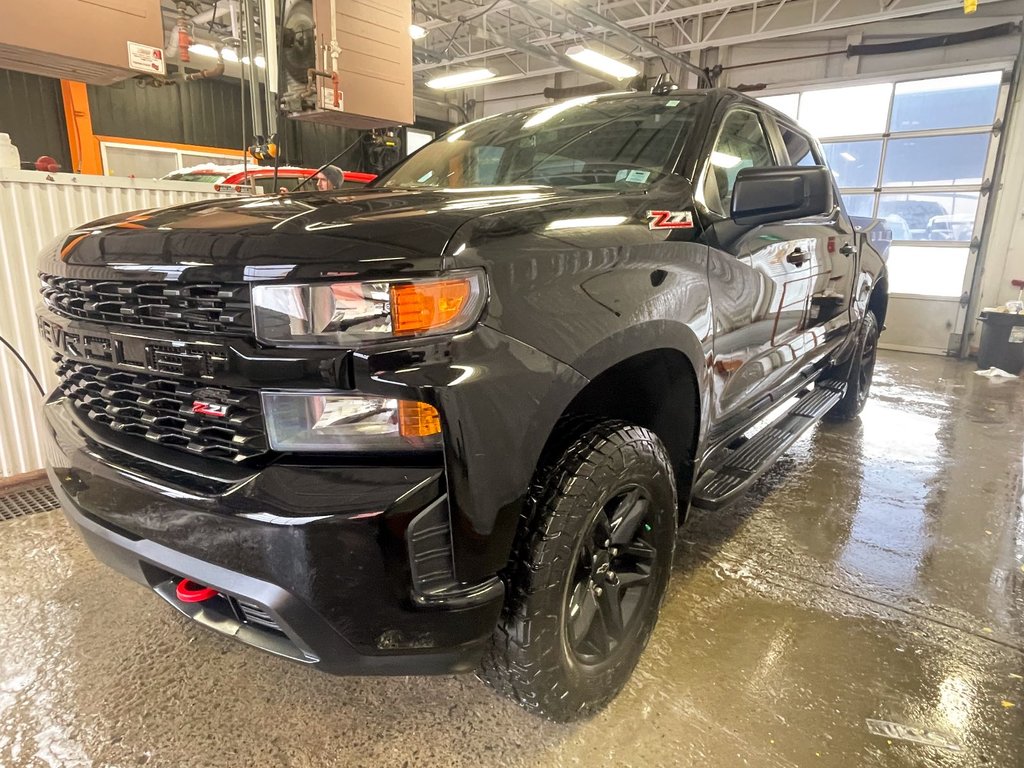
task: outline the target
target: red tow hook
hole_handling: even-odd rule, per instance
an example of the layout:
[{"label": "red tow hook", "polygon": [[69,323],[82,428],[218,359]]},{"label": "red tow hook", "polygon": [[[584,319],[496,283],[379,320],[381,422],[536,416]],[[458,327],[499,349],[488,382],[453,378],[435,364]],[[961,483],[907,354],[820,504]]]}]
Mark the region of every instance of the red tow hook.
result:
[{"label": "red tow hook", "polygon": [[218,594],[217,590],[202,585],[187,579],[182,579],[176,586],[176,595],[179,600],[186,603],[196,603],[205,601],[214,597]]}]

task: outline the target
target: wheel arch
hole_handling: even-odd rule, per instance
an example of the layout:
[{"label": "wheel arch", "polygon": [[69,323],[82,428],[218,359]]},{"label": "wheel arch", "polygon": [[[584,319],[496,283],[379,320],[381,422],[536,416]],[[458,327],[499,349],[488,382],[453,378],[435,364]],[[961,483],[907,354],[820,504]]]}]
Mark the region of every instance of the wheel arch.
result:
[{"label": "wheel arch", "polygon": [[883,329],[887,312],[889,295],[888,282],[887,274],[883,272],[878,278],[870,293],[867,305],[867,310],[872,311],[878,322],[879,330]]},{"label": "wheel arch", "polygon": [[598,419],[616,419],[647,428],[656,434],[666,446],[675,471],[678,490],[683,510],[693,478],[694,463],[700,438],[703,412],[700,379],[691,357],[677,347],[659,346],[623,356],[605,365],[567,404],[549,435],[541,455],[540,468],[556,458],[586,424]]}]

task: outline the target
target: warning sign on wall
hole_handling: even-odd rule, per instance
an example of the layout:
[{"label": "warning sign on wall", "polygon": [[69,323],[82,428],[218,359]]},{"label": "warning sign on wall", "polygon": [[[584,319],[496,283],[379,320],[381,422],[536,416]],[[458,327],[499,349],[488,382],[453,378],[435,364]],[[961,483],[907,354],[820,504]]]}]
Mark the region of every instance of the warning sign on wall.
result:
[{"label": "warning sign on wall", "polygon": [[156,75],[166,75],[166,63],[162,49],[129,41],[127,44],[128,48],[129,67],[134,70]]}]

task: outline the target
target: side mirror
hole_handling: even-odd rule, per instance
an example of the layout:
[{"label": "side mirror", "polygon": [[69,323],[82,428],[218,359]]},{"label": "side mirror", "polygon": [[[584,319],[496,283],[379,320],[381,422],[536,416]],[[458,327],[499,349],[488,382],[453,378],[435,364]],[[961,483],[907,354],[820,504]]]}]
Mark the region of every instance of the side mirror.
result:
[{"label": "side mirror", "polygon": [[739,172],[733,190],[731,206],[731,218],[738,224],[750,226],[831,213],[835,204],[832,177],[825,166],[795,167],[746,168]]}]

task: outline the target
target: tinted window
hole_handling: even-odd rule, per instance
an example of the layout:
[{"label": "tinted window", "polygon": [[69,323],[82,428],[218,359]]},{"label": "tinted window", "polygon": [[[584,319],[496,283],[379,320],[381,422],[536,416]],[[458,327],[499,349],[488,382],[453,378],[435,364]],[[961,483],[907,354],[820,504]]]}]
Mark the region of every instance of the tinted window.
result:
[{"label": "tinted window", "polygon": [[779,127],[789,158],[790,165],[800,166],[812,166],[819,165],[820,161],[816,156],[811,142],[806,137],[790,127],[780,123]]},{"label": "tinted window", "polygon": [[726,116],[711,156],[704,184],[704,196],[706,205],[712,210],[725,215],[730,211],[732,193],[738,173],[745,168],[773,166],[777,164],[771,152],[769,143],[760,119],[754,112],[746,110],[735,110]]},{"label": "tinted window", "polygon": [[600,99],[596,97],[573,99],[538,109],[516,112],[476,121],[456,129],[408,158],[378,184],[384,187],[410,187],[459,188],[504,185],[542,185],[576,187],[634,188],[651,184],[669,172],[678,144],[688,133],[706,96],[700,95],[681,95],[670,98],[657,97]]}]

